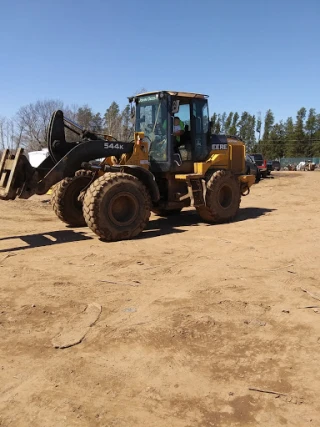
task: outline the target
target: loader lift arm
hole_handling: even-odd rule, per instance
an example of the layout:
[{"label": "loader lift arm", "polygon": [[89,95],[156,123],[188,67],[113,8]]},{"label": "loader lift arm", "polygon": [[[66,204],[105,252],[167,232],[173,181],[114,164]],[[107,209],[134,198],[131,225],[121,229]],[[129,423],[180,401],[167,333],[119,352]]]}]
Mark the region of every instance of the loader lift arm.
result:
[{"label": "loader lift arm", "polygon": [[[97,134],[86,130],[77,125],[70,120],[65,118],[62,111],[58,110],[52,115],[47,135],[47,140],[50,157],[46,158],[37,168],[32,167],[28,159],[24,154],[23,148],[19,148],[15,153],[11,153],[9,149],[5,150],[0,161],[0,199],[8,200],[18,198],[28,198],[35,194],[43,195],[50,189],[50,187],[66,177],[73,176],[77,170],[81,169],[81,163],[93,160],[112,156],[119,157],[123,154],[128,154],[133,153],[134,143],[117,141],[117,144],[111,144],[105,139],[100,138]],[[66,141],[65,134],[65,128],[69,129],[79,136],[79,141],[70,143]]]}]

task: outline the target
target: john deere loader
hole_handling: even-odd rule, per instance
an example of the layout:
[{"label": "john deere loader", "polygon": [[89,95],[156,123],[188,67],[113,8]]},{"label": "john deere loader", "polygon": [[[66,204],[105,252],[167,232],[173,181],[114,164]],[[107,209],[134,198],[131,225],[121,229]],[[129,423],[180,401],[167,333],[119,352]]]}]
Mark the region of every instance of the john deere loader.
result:
[{"label": "john deere loader", "polygon": [[[53,210],[60,219],[71,226],[87,226],[103,240],[114,241],[133,238],[143,231],[147,225],[151,211],[160,216],[177,215],[184,207],[193,206],[204,221],[211,223],[231,221],[238,211],[242,195],[247,195],[254,181],[254,176],[245,174],[245,143],[236,137],[211,134],[207,96],[202,94],[167,91],[159,91],[140,94],[129,99],[135,127],[134,139],[130,141],[118,141],[107,135],[100,135],[82,128],[64,116],[63,112],[59,110],[53,113],[49,126],[47,141],[50,155],[36,168],[32,167],[20,147],[15,153],[5,150],[0,162],[0,198],[4,200],[19,198],[28,198],[35,194],[45,194],[53,187],[52,196]],[[76,135],[76,142],[68,142],[65,137],[71,132]]]}]

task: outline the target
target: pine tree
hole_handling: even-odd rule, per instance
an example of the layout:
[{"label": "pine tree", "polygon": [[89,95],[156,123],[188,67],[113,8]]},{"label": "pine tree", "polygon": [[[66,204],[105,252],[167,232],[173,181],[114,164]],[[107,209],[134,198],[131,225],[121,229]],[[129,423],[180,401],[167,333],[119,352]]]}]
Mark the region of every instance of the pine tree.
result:
[{"label": "pine tree", "polygon": [[100,113],[98,112],[92,116],[91,125],[92,129],[96,132],[101,132],[103,129],[103,120]]},{"label": "pine tree", "polygon": [[261,116],[261,112],[258,112],[257,121],[256,127],[256,131],[259,135],[258,140],[259,142],[261,138],[261,131],[262,123]]},{"label": "pine tree", "polygon": [[248,153],[252,151],[255,144],[255,116],[250,115],[250,114],[246,111],[242,113],[239,124],[239,136],[245,141]]},{"label": "pine tree", "polygon": [[217,113],[214,113],[211,118],[211,132],[214,133],[215,133],[216,124],[218,119]]},{"label": "pine tree", "polygon": [[312,144],[312,153],[313,157],[320,157],[320,114],[318,114],[316,115],[315,124],[315,131],[313,137],[314,140]]},{"label": "pine tree", "polygon": [[250,151],[252,151],[254,146],[256,143],[255,131],[256,125],[256,119],[255,115],[251,115],[249,116],[248,131],[248,146],[250,149]]},{"label": "pine tree", "polygon": [[230,130],[232,123],[233,116],[233,112],[230,112],[225,122],[225,132],[226,134],[230,134]]},{"label": "pine tree", "polygon": [[310,108],[309,111],[308,117],[307,119],[305,128],[308,133],[310,138],[312,138],[316,130],[317,122],[316,110],[314,108]]},{"label": "pine tree", "polygon": [[221,127],[221,118],[220,113],[217,118],[216,124],[215,127],[215,132],[213,133],[220,134],[222,130]]},{"label": "pine tree", "polygon": [[90,129],[91,131],[92,125],[92,120],[93,114],[91,108],[87,105],[81,106],[83,107],[78,108],[76,115],[76,121],[78,124],[86,129]]},{"label": "pine tree", "polygon": [[221,118],[220,114],[214,113],[212,117],[211,116],[212,127],[211,125],[211,130],[213,134],[219,134],[221,131]]},{"label": "pine tree", "polygon": [[268,157],[272,157],[272,143],[270,139],[270,134],[273,127],[275,121],[273,112],[272,112],[270,108],[266,113],[264,121],[264,129],[262,141],[259,144],[260,149],[263,155],[267,156]]},{"label": "pine tree", "polygon": [[75,120],[78,124],[86,129],[88,129],[98,133],[102,131],[103,125],[103,121],[99,112],[95,114],[93,113],[91,108],[87,105],[78,108],[78,109],[75,116]]},{"label": "pine tree", "polygon": [[274,115],[270,108],[266,113],[265,117],[264,126],[263,141],[266,143],[269,139],[269,135],[273,125],[274,125]]},{"label": "pine tree", "polygon": [[245,112],[242,113],[241,116],[239,124],[239,136],[244,140],[248,139],[247,138],[248,132],[248,121],[249,113],[245,111]]},{"label": "pine tree", "polygon": [[130,105],[127,105],[123,110],[121,113],[121,120],[122,124],[121,129],[121,140],[125,141],[129,141],[130,137],[132,140],[133,136],[133,124],[131,123],[130,110]]},{"label": "pine tree", "polygon": [[221,116],[220,122],[221,124],[221,130],[220,128],[221,133],[225,133],[225,124],[227,116],[227,115],[225,111]]},{"label": "pine tree", "polygon": [[266,153],[269,159],[279,159],[284,156],[285,148],[285,141],[284,137],[285,133],[285,127],[282,121],[279,121],[281,122],[275,124],[272,128],[269,135],[269,145],[265,148],[267,149]]},{"label": "pine tree", "polygon": [[104,117],[106,129],[106,133],[118,139],[120,139],[119,137],[121,133],[121,118],[119,106],[114,100],[106,111]]},{"label": "pine tree", "polygon": [[307,133],[306,143],[309,157],[312,157],[313,153],[313,139],[316,131],[317,119],[316,115],[316,111],[314,108],[310,108],[309,111],[307,120],[305,125],[306,135]]},{"label": "pine tree", "polygon": [[305,143],[306,139],[305,140],[304,123],[306,116],[306,110],[303,106],[297,113],[295,127],[295,148],[296,154],[294,154],[298,157],[308,156],[308,148]]},{"label": "pine tree", "polygon": [[295,150],[295,139],[294,126],[292,117],[289,117],[286,121],[284,125],[284,156],[289,157],[294,157],[296,153]]},{"label": "pine tree", "polygon": [[236,135],[238,132],[237,127],[238,129],[239,121],[239,117],[240,117],[238,113],[236,111],[233,116],[232,123],[232,124],[229,130],[230,135]]}]

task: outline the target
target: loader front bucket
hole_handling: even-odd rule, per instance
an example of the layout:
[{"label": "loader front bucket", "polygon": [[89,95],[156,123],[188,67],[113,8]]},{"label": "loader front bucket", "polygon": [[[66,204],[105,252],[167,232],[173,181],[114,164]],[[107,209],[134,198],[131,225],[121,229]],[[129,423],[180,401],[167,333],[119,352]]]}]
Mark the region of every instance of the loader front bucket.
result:
[{"label": "loader front bucket", "polygon": [[[23,152],[23,148],[18,148],[15,154],[11,153],[9,149],[6,149],[3,154],[0,161],[0,199],[7,200],[12,200],[17,197],[21,197],[22,193],[26,190],[26,183],[34,173],[35,169],[30,164]],[[29,187],[27,191],[29,194]]]}]

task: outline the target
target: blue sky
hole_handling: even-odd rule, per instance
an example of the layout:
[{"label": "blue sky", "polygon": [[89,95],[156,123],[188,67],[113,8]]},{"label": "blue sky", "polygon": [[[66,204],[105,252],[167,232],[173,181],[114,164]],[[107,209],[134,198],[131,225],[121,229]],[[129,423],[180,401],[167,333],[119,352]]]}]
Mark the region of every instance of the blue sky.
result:
[{"label": "blue sky", "polygon": [[315,107],[320,113],[320,24],[320,0],[231,0],[227,1],[205,0],[116,0],[79,0],[74,3],[68,0],[1,0],[0,31],[1,52],[0,69],[0,116],[13,116],[20,106],[42,99],[61,99],[67,104],[89,104],[95,112],[104,112],[114,99],[123,108],[129,96],[144,88],[148,90],[169,89],[204,93],[210,96],[210,113],[228,111],[248,111],[252,114],[272,108],[278,120],[294,114],[301,107]]}]

